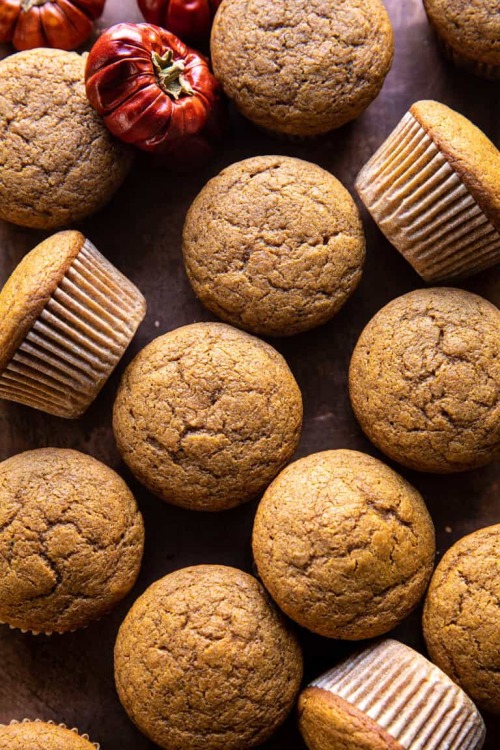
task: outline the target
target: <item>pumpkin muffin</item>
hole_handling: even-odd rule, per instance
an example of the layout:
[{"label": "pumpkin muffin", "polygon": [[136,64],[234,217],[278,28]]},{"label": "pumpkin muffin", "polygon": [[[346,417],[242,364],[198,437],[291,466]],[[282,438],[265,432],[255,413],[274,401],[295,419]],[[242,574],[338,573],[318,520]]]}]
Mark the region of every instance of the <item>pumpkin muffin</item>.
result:
[{"label": "pumpkin muffin", "polygon": [[10,56],[0,62],[0,218],[22,226],[43,229],[57,228],[81,220],[103,207],[121,185],[131,165],[131,153],[127,147],[113,139],[87,100],[84,79],[85,59],[78,54],[59,50],[37,48]]},{"label": "pumpkin muffin", "polygon": [[259,156],[239,162],[225,169],[205,186],[190,208],[184,225],[183,250],[187,274],[196,294],[205,306],[225,321],[258,334],[274,336],[295,334],[325,323],[341,308],[360,282],[365,254],[365,238],[357,207],[348,192],[335,177],[314,164],[284,156]]},{"label": "pumpkin muffin", "polygon": [[344,748],[351,750],[480,750],[485,740],[485,724],[471,699],[442,672],[414,650],[394,640],[385,640],[350,657],[310,684],[301,694],[299,700],[299,727],[309,750],[330,750]]},{"label": "pumpkin muffin", "polygon": [[395,299],[378,312],[362,332],[352,356],[349,374],[349,385],[352,407],[364,432],[377,447],[395,461],[418,471],[445,473],[461,471],[485,465],[500,455],[500,311],[486,299],[462,290],[447,287],[415,291]]},{"label": "pumpkin muffin", "polygon": [[0,620],[14,628],[37,633],[68,632],[85,626],[109,612],[132,588],[140,570],[144,540],[143,522],[134,498],[124,481],[112,470],[92,457],[73,450],[48,448],[29,451],[12,457],[0,463]]},{"label": "pumpkin muffin", "polygon": [[312,136],[328,132],[358,117],[378,95],[392,63],[394,47],[391,23],[381,0],[279,0],[263,3],[259,0],[223,0],[216,14],[211,35],[211,50],[214,72],[225,92],[243,114],[259,126],[289,136]]},{"label": "pumpkin muffin", "polygon": [[468,276],[500,262],[500,190],[498,176],[500,169],[500,153],[493,143],[469,120],[439,102],[419,101],[413,105],[392,133],[361,171],[356,180],[356,189],[373,218],[389,240],[426,282],[432,282]]},{"label": "pumpkin muffin", "polygon": [[139,290],[101,255],[89,240],[77,231],[65,231],[54,235],[37,246],[24,258],[11,275],[0,294],[0,397],[30,406],[66,418],[77,418],[89,407],[118,363],[146,312],[146,303]]},{"label": "pumpkin muffin", "polygon": [[196,747],[208,750],[247,750],[261,744],[280,726],[293,706],[302,679],[302,658],[299,645],[282,618],[272,606],[260,584],[251,576],[239,570],[225,566],[206,565],[180,569],[153,584],[135,603],[120,629],[115,648],[115,676],[119,697],[130,718],[150,740],[166,750],[191,750]]},{"label": "pumpkin muffin", "polygon": [[38,720],[34,721],[25,720],[21,723],[13,722],[8,726],[0,726],[0,743],[2,750],[99,750],[99,744],[89,742],[88,735],[79,735],[77,729],[69,729],[64,725],[56,725],[50,722],[45,723]]},{"label": "pumpkin muffin", "polygon": [[500,524],[481,529],[461,539],[448,550],[439,564],[433,576],[426,599],[423,618],[424,634],[431,659],[465,690],[472,699],[484,710],[500,715]]},{"label": "pumpkin muffin", "polygon": [[496,79],[500,78],[500,8],[497,0],[424,0],[424,5],[429,20],[436,33],[446,55],[455,63],[482,77]]},{"label": "pumpkin muffin", "polygon": [[434,527],[423,500],[419,493],[400,476],[376,459],[355,451],[337,450],[313,454],[290,465],[278,476],[265,493],[256,514],[252,544],[258,573],[267,589],[280,608],[292,619],[308,629],[325,637],[356,640],[378,636],[395,627],[414,609],[423,595],[433,570],[435,551]]},{"label": "pumpkin muffin", "polygon": [[302,426],[302,402],[300,390],[283,357],[266,343],[226,325],[215,323],[198,323],[177,329],[154,340],[135,358],[124,374],[114,406],[113,426],[119,450],[133,473],[151,491],[167,502],[196,510],[220,510],[232,507],[258,496],[290,459],[297,447]]}]

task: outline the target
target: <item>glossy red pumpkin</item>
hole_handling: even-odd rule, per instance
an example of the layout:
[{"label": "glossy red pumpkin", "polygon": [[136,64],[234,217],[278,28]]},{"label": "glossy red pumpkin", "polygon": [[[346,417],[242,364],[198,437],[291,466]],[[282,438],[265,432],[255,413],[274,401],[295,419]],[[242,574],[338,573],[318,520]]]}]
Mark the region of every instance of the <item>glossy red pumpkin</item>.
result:
[{"label": "glossy red pumpkin", "polygon": [[106,0],[0,0],[0,42],[12,42],[16,49],[23,50],[39,47],[49,47],[70,50],[75,49],[84,43],[92,33],[93,21],[100,16]]},{"label": "glossy red pumpkin", "polygon": [[206,140],[210,141],[219,131],[221,112],[219,83],[211,73],[207,59],[187,46],[170,32],[153,25],[121,23],[108,29],[98,40],[90,52],[86,67],[86,88],[90,103],[103,118],[108,129],[121,140],[156,154],[171,154],[179,150],[188,155],[191,148],[199,150]]},{"label": "glossy red pumpkin", "polygon": [[165,28],[178,36],[184,41],[196,47],[200,45],[206,45],[208,41],[213,19],[216,11],[222,0],[138,0],[139,7],[144,17],[148,22]]}]

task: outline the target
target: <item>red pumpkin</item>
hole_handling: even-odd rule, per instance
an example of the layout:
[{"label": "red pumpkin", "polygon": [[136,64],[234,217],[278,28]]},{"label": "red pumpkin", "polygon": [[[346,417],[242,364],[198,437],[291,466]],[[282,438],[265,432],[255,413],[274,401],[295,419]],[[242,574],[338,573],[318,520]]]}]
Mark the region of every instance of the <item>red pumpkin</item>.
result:
[{"label": "red pumpkin", "polygon": [[220,91],[219,84],[211,72],[206,58],[188,47],[172,33],[153,25],[122,23],[109,28],[98,40],[90,52],[86,67],[86,89],[90,103],[103,118],[108,129],[121,140],[156,154],[171,154],[180,150],[189,155],[190,146],[198,151],[202,142],[218,133],[221,113]]},{"label": "red pumpkin", "polygon": [[146,21],[167,29],[188,43],[196,47],[207,43],[215,13],[222,0],[138,0],[139,7]]},{"label": "red pumpkin", "polygon": [[84,43],[92,33],[93,21],[100,16],[106,0],[0,0],[0,42],[12,42],[16,49],[23,50],[39,47],[49,47],[70,50],[75,49]]}]

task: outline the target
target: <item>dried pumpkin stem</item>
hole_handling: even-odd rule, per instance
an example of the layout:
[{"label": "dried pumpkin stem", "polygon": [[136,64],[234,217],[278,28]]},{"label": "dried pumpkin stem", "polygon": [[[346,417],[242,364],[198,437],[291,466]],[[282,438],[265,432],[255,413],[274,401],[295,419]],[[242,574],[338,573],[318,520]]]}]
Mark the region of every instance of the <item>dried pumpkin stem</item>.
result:
[{"label": "dried pumpkin stem", "polygon": [[21,3],[21,11],[26,12],[30,11],[33,7],[40,6],[44,5],[47,1],[48,0],[22,0]]},{"label": "dried pumpkin stem", "polygon": [[173,60],[173,51],[169,49],[166,53],[162,56],[155,52],[152,53],[151,58],[158,82],[163,91],[177,100],[183,95],[193,95],[196,93],[183,75],[185,68],[185,64],[183,60]]}]

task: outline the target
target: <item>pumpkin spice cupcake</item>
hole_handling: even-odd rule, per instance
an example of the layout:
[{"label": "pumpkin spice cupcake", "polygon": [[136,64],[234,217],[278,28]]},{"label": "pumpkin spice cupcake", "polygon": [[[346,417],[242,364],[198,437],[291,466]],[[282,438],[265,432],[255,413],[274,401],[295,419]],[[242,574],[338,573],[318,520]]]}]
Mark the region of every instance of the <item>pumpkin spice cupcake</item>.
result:
[{"label": "pumpkin spice cupcake", "polygon": [[500,188],[498,178],[500,170],[500,152],[480,130],[462,115],[436,101],[419,101],[413,105],[397,127],[361,171],[356,180],[356,190],[382,232],[426,282],[433,282],[467,276],[489,268],[500,261]]},{"label": "pumpkin spice cupcake", "polygon": [[100,750],[100,744],[91,742],[86,734],[80,735],[77,729],[69,729],[63,724],[56,725],[52,722],[43,722],[39,720],[31,721],[25,720],[21,722],[13,722],[7,726],[0,726],[0,745],[3,750]]},{"label": "pumpkin spice cupcake", "polygon": [[438,37],[446,56],[459,66],[485,78],[496,79],[500,78],[500,8],[497,0],[424,0],[424,5],[429,20]]},{"label": "pumpkin spice cupcake", "polygon": [[145,314],[146,304],[139,290],[101,255],[88,239],[75,230],[55,234],[33,249],[16,268],[0,293],[0,397],[24,404],[58,416],[75,419],[89,407],[118,363]]},{"label": "pumpkin spice cupcake", "polygon": [[485,726],[480,714],[465,693],[442,672],[414,650],[394,640],[385,640],[350,657],[310,684],[300,695],[298,709],[300,730],[309,750],[331,750],[338,748],[361,750],[480,750],[485,740]]},{"label": "pumpkin spice cupcake", "polygon": [[299,388],[283,357],[268,344],[227,325],[216,323],[199,323],[179,328],[156,339],[141,351],[125,371],[114,406],[113,421],[114,432],[121,455],[137,478],[152,492],[167,502],[195,510],[217,511],[233,507],[259,495],[289,460],[297,448],[302,426],[302,400]]},{"label": "pumpkin spice cupcake", "polygon": [[391,23],[381,0],[277,0],[265,4],[259,0],[223,0],[214,19],[211,37],[211,52],[214,71],[228,97],[233,100],[242,114],[261,127],[289,136],[311,136],[328,132],[358,117],[378,95],[392,63],[394,47]]},{"label": "pumpkin spice cupcake", "polygon": [[78,221],[102,208],[119,188],[128,172],[132,157],[128,148],[113,138],[87,100],[84,79],[85,58],[75,53],[43,48],[39,48],[9,56],[0,62],[0,218],[22,226],[43,229],[58,228]]},{"label": "pumpkin spice cupcake", "polygon": [[48,448],[29,451],[12,457],[0,463],[0,621],[15,628],[36,633],[64,633],[83,627],[106,614],[130,591],[139,573],[144,545],[144,531],[142,519],[134,498],[124,481],[112,470],[92,457],[73,450]]},{"label": "pumpkin spice cupcake", "polygon": [[423,620],[424,634],[431,659],[469,694],[481,709],[500,715],[500,629],[499,624],[500,602],[500,525],[494,525],[477,531],[459,540],[445,553],[433,576],[426,599]]},{"label": "pumpkin spice cupcake", "polygon": [[423,595],[433,569],[435,550],[434,527],[422,497],[415,489],[391,469],[372,457],[351,450],[337,450],[313,454],[292,464],[281,473],[266,491],[256,513],[252,543],[254,557],[259,576],[277,604],[290,618],[312,631],[326,637],[354,640],[376,637],[395,627],[414,609]]},{"label": "pumpkin spice cupcake", "polygon": [[488,464],[500,455],[500,311],[486,299],[462,290],[447,288],[436,288],[414,291],[395,299],[379,311],[364,329],[353,352],[349,373],[349,386],[352,408],[365,434],[378,448],[395,461],[418,471],[445,473],[462,471]]},{"label": "pumpkin spice cupcake", "polygon": [[258,156],[236,163],[226,168],[205,186],[190,208],[184,225],[183,250],[186,271],[195,292],[205,306],[225,321],[254,333],[272,336],[289,335],[302,332],[324,323],[336,314],[356,288],[361,278],[365,252],[365,238],[358,210],[349,193],[335,177],[314,164],[284,156]]},{"label": "pumpkin spice cupcake", "polygon": [[191,750],[196,747],[209,750],[247,750],[261,744],[277,730],[292,709],[302,679],[302,657],[299,644],[282,617],[274,608],[257,580],[238,569],[217,565],[202,565],[179,570],[156,582],[137,600],[120,628],[115,648],[115,679],[120,700],[132,720],[150,740],[165,750]]}]

